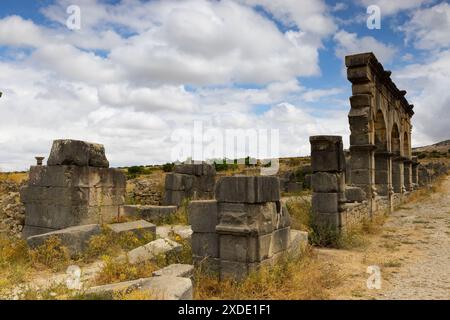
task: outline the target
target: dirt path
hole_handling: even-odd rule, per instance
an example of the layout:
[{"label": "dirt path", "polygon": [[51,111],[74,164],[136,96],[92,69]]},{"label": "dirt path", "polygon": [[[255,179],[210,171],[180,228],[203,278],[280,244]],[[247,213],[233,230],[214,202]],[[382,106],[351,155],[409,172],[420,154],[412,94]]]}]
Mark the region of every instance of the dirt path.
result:
[{"label": "dirt path", "polygon": [[[368,236],[368,245],[362,249],[350,250],[341,250],[319,249],[319,257],[325,262],[334,264],[339,270],[342,282],[338,289],[334,288],[330,293],[332,299],[450,299],[450,177],[446,177],[439,191],[421,200],[405,204],[390,216],[379,234]],[[369,265],[376,265],[380,267],[382,280],[381,289],[368,289],[366,283],[369,275],[366,271]]]}]

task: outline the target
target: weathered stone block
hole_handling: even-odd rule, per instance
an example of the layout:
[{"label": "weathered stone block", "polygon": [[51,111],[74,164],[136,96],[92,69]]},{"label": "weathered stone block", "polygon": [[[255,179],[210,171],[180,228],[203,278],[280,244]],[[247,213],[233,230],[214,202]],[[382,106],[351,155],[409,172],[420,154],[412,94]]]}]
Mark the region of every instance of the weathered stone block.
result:
[{"label": "weathered stone block", "polygon": [[314,214],[317,213],[333,213],[338,212],[338,194],[336,193],[313,193],[312,198],[312,209]]},{"label": "weathered stone block", "polygon": [[219,223],[220,216],[218,210],[218,205],[216,200],[198,200],[196,201],[191,201],[188,208],[189,216],[189,222],[194,232],[208,232],[212,233],[215,232],[216,225]]},{"label": "weathered stone block", "polygon": [[369,170],[367,169],[358,169],[356,170],[352,170],[352,183],[356,185],[369,185],[371,180],[371,175]]},{"label": "weathered stone block", "polygon": [[72,227],[60,230],[42,234],[33,236],[27,238],[27,242],[30,247],[34,248],[39,246],[43,244],[48,239],[52,237],[56,237],[60,239],[63,246],[67,247],[71,255],[75,255],[80,254],[87,248],[89,240],[93,235],[101,234],[101,227],[97,224],[93,224],[91,225],[85,225]]},{"label": "weathered stone block", "polygon": [[231,177],[224,177],[220,178],[216,186],[215,192],[216,200],[220,202],[254,203],[258,203],[276,201],[280,201],[280,186],[278,177],[262,176],[235,176]]},{"label": "weathered stone block", "polygon": [[277,214],[276,217],[276,222],[274,225],[274,229],[279,229],[283,228],[288,227],[291,225],[291,221],[290,216],[286,203],[283,203],[282,205],[282,209],[281,214]]},{"label": "weathered stone block", "polygon": [[188,197],[184,191],[175,191],[166,189],[165,191],[163,203],[165,205],[169,205],[180,206],[182,203],[184,199]]},{"label": "weathered stone block", "polygon": [[362,170],[360,169],[366,170],[369,168],[371,160],[371,156],[370,156],[369,152],[353,152],[352,155],[351,162],[351,166],[352,170]]},{"label": "weathered stone block", "polygon": [[279,229],[274,231],[272,235],[272,253],[276,253],[287,250],[289,246],[290,242],[290,227],[286,227],[288,228]]},{"label": "weathered stone block", "polygon": [[273,242],[272,233],[260,236],[250,236],[224,235],[220,235],[220,258],[223,260],[243,262],[259,262],[272,256],[274,251],[272,242]]},{"label": "weathered stone block", "polygon": [[147,205],[145,206],[140,206],[140,213],[142,218],[148,221],[156,223],[164,220],[175,214],[177,211],[177,206],[157,206]]},{"label": "weathered stone block", "polygon": [[218,258],[206,257],[193,255],[193,262],[195,267],[201,270],[202,274],[204,272],[208,274],[217,275],[219,274],[220,270],[220,259]]},{"label": "weathered stone block", "polygon": [[327,193],[336,192],[341,192],[345,185],[343,176],[339,173],[317,172],[312,175],[312,188],[313,192],[329,192]]},{"label": "weathered stone block", "polygon": [[235,261],[244,262],[252,262],[256,261],[257,251],[257,243],[256,239],[249,236],[225,235],[220,235],[220,258],[223,260]]},{"label": "weathered stone block", "polygon": [[177,235],[182,239],[186,240],[190,240],[192,236],[193,233],[191,227],[187,225],[165,225],[163,226],[157,226],[156,229],[156,233],[158,237],[163,238],[168,238],[172,236],[173,235]]},{"label": "weathered stone block", "polygon": [[190,190],[193,188],[194,182],[195,177],[191,175],[175,173],[167,173],[165,179],[165,189],[180,191]]},{"label": "weathered stone block", "polygon": [[154,277],[159,276],[168,276],[179,277],[190,278],[193,276],[194,270],[194,266],[189,264],[172,264],[159,270],[153,272],[152,274]]},{"label": "weathered stone block", "polygon": [[210,257],[215,257],[213,258],[219,257],[219,237],[217,233],[202,233],[196,232],[192,234],[192,250],[193,254],[197,256]]},{"label": "weathered stone block", "polygon": [[156,233],[156,227],[155,225],[144,220],[139,220],[135,221],[120,223],[110,224],[106,226],[116,235],[120,236],[129,232],[133,233],[136,236],[140,238],[144,237],[146,233],[150,233],[154,236]]},{"label": "weathered stone block", "polygon": [[295,257],[298,257],[308,245],[308,232],[290,229],[290,242],[288,252]]},{"label": "weathered stone block", "polygon": [[315,231],[317,232],[327,232],[330,230],[338,230],[341,226],[341,214],[337,212],[335,213],[314,213],[313,217],[312,222],[313,225],[319,228]]},{"label": "weathered stone block", "polygon": [[173,171],[176,173],[192,175],[201,176],[212,176],[216,175],[215,166],[211,164],[202,163],[200,164],[185,164],[177,165],[175,166]]},{"label": "weathered stone block", "polygon": [[85,142],[86,141],[70,140],[54,140],[50,154],[47,162],[48,166],[65,165],[88,166],[109,168],[109,161],[106,159],[104,146],[100,144]]},{"label": "weathered stone block", "polygon": [[357,108],[370,107],[371,105],[372,95],[368,94],[358,94],[350,97],[350,103],[352,108]]},{"label": "weathered stone block", "polygon": [[125,189],[126,185],[126,178],[122,171],[118,169],[114,169],[91,167],[80,167],[72,165],[63,165],[59,166],[32,166],[30,169],[28,186],[55,187],[113,187],[119,189]]},{"label": "weathered stone block", "polygon": [[92,287],[84,293],[88,296],[106,298],[113,298],[115,293],[129,293],[136,290],[144,292],[149,295],[149,298],[153,300],[193,300],[193,288],[192,281],[188,278],[168,276],[157,276],[159,277],[144,278],[130,281],[111,284],[100,286]]},{"label": "weathered stone block", "polygon": [[373,84],[369,83],[357,83],[352,85],[352,93],[353,95],[364,94],[371,94],[373,90]]},{"label": "weathered stone block", "polygon": [[375,180],[377,184],[388,184],[389,182],[389,171],[387,170],[382,170],[376,169],[375,172]]},{"label": "weathered stone block", "polygon": [[139,247],[132,250],[127,253],[128,261],[132,264],[143,262],[153,259],[161,254],[167,254],[172,252],[176,252],[182,250],[182,246],[176,242],[169,239],[159,239],[152,241],[145,245]]},{"label": "weathered stone block", "polygon": [[346,186],[345,191],[345,196],[347,201],[350,202],[361,202],[367,200],[367,196],[364,190],[358,187],[348,186]]},{"label": "weathered stone block", "polygon": [[359,66],[361,67],[356,67],[348,68],[347,71],[347,79],[353,83],[357,83],[370,82],[373,77],[372,73],[369,67],[370,66]]},{"label": "weathered stone block", "polygon": [[29,237],[37,235],[44,234],[50,232],[57,231],[56,229],[50,228],[40,227],[28,225],[24,225],[21,236],[23,239],[27,239]]},{"label": "weathered stone block", "polygon": [[248,268],[248,263],[242,262],[222,260],[220,260],[220,279],[223,280],[228,279],[232,279],[238,281],[240,281],[247,277],[249,273]]},{"label": "weathered stone block", "polygon": [[285,192],[298,192],[303,190],[303,184],[299,182],[288,182],[287,184],[286,182]]},{"label": "weathered stone block", "polygon": [[311,164],[313,172],[323,171],[328,172],[342,172],[345,168],[345,161],[343,151],[342,137],[338,136],[310,136],[311,150]]}]

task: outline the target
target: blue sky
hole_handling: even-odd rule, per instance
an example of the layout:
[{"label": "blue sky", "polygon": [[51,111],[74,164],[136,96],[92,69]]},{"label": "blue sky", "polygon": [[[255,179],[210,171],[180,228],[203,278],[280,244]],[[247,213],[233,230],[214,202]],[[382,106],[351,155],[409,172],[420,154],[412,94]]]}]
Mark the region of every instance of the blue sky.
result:
[{"label": "blue sky", "polygon": [[[60,138],[74,138],[104,143],[112,165],[163,163],[172,159],[177,132],[189,136],[193,131],[193,123],[201,121],[205,129],[279,129],[281,157],[309,154],[308,136],[316,134],[340,134],[348,142],[347,117],[351,87],[345,76],[344,55],[372,50],[386,68],[393,71],[392,77],[399,87],[408,91],[407,100],[415,105],[413,145],[422,145],[449,138],[447,116],[450,100],[450,30],[450,6],[446,1],[426,0],[358,0],[346,1],[300,0],[151,1],[125,0],[120,1],[68,0],[13,1],[3,0],[0,9],[0,90],[4,93],[0,101],[0,170],[22,170],[28,168],[36,154],[48,155],[52,140]],[[368,5],[378,5],[381,13],[381,29],[370,30],[366,25]],[[72,31],[65,25],[68,17],[66,10],[71,4],[80,7],[80,28]]]}]

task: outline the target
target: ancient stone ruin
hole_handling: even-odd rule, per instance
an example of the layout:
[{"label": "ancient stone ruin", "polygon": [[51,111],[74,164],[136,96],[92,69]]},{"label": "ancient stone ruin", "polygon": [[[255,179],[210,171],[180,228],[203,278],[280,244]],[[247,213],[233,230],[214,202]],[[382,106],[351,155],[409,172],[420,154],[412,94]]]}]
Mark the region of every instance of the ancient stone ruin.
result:
[{"label": "ancient stone ruin", "polygon": [[314,136],[310,138],[311,146],[311,159],[313,172],[312,183],[313,194],[312,199],[313,219],[318,230],[332,229],[337,230],[380,212],[386,211],[391,212],[393,208],[403,202],[410,192],[419,186],[427,186],[435,178],[446,170],[438,168],[425,167],[419,164],[417,158],[412,157],[411,138],[413,107],[405,98],[406,91],[399,90],[390,78],[391,72],[384,70],[372,52],[346,56],[347,76],[352,85],[351,108],[348,116],[351,134],[349,151],[344,153],[341,136]]},{"label": "ancient stone ruin", "polygon": [[[219,274],[221,279],[228,278],[241,279],[260,266],[274,263],[281,254],[286,252],[291,245],[290,217],[286,207],[280,203],[280,186],[278,177],[258,176],[235,176],[220,178],[215,188],[215,200],[207,200],[191,201],[189,208],[189,220],[193,231],[192,240],[192,250],[194,262],[199,265],[207,271]],[[296,235],[296,243],[302,240]],[[308,238],[303,233],[303,241]]]},{"label": "ancient stone ruin", "polygon": [[55,140],[46,166],[41,165],[31,166],[30,168],[28,185],[21,192],[21,199],[25,206],[26,213],[23,237],[27,237],[73,226],[97,223],[106,223],[117,221],[119,214],[119,207],[123,205],[125,192],[126,182],[124,174],[120,170],[109,168],[109,163],[106,157],[103,145],[74,140]]},{"label": "ancient stone ruin", "polygon": [[198,164],[185,164],[175,165],[174,172],[166,174],[165,185],[165,191],[163,205],[173,205],[177,206],[181,205],[183,199],[212,199],[214,196],[215,177],[216,173],[214,165],[203,163]]}]

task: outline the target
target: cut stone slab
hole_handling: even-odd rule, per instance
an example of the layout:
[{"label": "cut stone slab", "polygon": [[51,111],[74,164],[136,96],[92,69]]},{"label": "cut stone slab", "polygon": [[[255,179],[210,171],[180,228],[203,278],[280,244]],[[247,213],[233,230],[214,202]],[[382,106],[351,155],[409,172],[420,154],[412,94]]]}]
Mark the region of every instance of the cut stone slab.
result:
[{"label": "cut stone slab", "polygon": [[129,281],[92,287],[85,292],[86,295],[91,297],[112,298],[115,293],[129,293],[136,290],[148,292],[149,296],[156,300],[193,300],[193,288],[192,281],[188,278],[169,276],[156,276],[158,277],[145,278]]},{"label": "cut stone slab", "polygon": [[152,275],[155,276],[169,276],[182,277],[191,278],[193,275],[194,271],[194,267],[193,265],[185,264],[172,264],[159,270],[153,272]]},{"label": "cut stone slab", "polygon": [[167,254],[173,252],[178,252],[182,250],[182,246],[176,242],[169,239],[159,239],[152,241],[145,245],[139,247],[132,250],[127,253],[128,261],[132,264],[143,262],[153,259],[161,254]]},{"label": "cut stone slab", "polygon": [[343,144],[341,136],[310,136],[311,150],[311,162],[312,171],[315,172],[323,171],[328,172],[342,172],[345,168],[345,159],[343,151]]},{"label": "cut stone slab", "polygon": [[280,185],[279,178],[270,176],[232,176],[230,177],[224,177],[220,178],[216,185],[215,192],[215,199],[220,202],[245,203],[252,203],[275,202],[280,201]]},{"label": "cut stone slab", "polygon": [[348,186],[346,186],[345,191],[345,195],[347,202],[362,202],[367,199],[367,198],[366,194],[364,190],[358,187]]},{"label": "cut stone slab", "polygon": [[104,146],[100,144],[76,140],[63,139],[61,140],[54,140],[53,143],[49,158],[48,157],[47,165],[51,166],[60,165],[68,165],[85,166],[109,168],[109,163],[106,158]]},{"label": "cut stone slab", "polygon": [[168,225],[163,225],[165,226],[157,226],[156,229],[156,235],[161,238],[169,238],[172,232],[173,234],[179,235],[182,239],[189,240],[191,239],[193,232],[191,228],[191,226],[183,225],[176,225],[172,226]]},{"label": "cut stone slab", "polygon": [[306,247],[308,243],[308,232],[297,230],[292,230],[291,228],[290,233],[290,243],[288,251],[291,254],[296,257],[299,256]]},{"label": "cut stone slab", "polygon": [[177,209],[177,206],[167,206],[145,205],[126,205],[121,208],[121,215],[126,216],[124,217],[140,218],[153,223],[157,223],[163,220],[176,213]]},{"label": "cut stone slab", "polygon": [[174,173],[191,175],[202,176],[212,176],[216,175],[215,166],[210,164],[205,163],[201,163],[199,164],[183,164],[177,165],[175,166],[173,171]]},{"label": "cut stone slab", "polygon": [[112,224],[107,225],[108,228],[114,233],[119,236],[128,232],[130,232],[134,233],[137,237],[141,237],[146,233],[152,233],[154,236],[156,233],[156,227],[155,225],[144,220],[136,220],[138,221],[133,221],[129,222]]},{"label": "cut stone slab", "polygon": [[192,280],[188,278],[181,277],[165,276],[158,276],[150,278],[142,283],[140,290],[149,291],[156,299],[163,300],[193,300],[193,287]]},{"label": "cut stone slab", "polygon": [[86,225],[71,227],[64,229],[43,234],[32,236],[27,238],[27,242],[30,247],[34,248],[39,246],[43,244],[48,239],[54,236],[58,237],[61,241],[62,245],[68,248],[70,254],[73,255],[80,254],[87,248],[89,239],[93,236],[101,233],[101,227],[97,224],[92,224],[90,225]]},{"label": "cut stone slab", "polygon": [[198,200],[196,201],[191,201],[188,208],[189,216],[189,222],[194,232],[215,232],[216,225],[219,223],[218,205],[216,200]]}]

